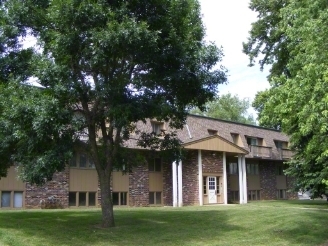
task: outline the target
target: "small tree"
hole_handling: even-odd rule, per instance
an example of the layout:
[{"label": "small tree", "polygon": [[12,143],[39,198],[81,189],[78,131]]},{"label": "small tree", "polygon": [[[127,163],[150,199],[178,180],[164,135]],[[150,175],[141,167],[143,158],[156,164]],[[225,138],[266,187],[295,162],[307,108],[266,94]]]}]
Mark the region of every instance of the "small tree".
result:
[{"label": "small tree", "polygon": [[[10,48],[10,40],[18,41],[27,34],[34,36],[38,41],[39,48],[33,51],[29,57],[23,59],[24,64],[28,64],[28,76],[21,71],[14,71],[2,85],[0,109],[0,156],[19,164],[22,178],[26,181],[41,184],[51,179],[54,172],[63,170],[71,157],[74,146],[78,146],[90,155],[95,165],[99,179],[101,191],[102,223],[104,227],[114,226],[113,207],[111,195],[110,182],[113,167],[128,166],[135,160],[135,153],[125,149],[124,144],[133,129],[134,123],[152,118],[162,121],[169,121],[170,127],[179,128],[183,126],[188,109],[195,106],[200,107],[207,101],[215,96],[217,85],[226,82],[225,69],[212,69],[221,60],[222,52],[214,45],[205,43],[203,39],[205,33],[201,19],[199,3],[195,0],[183,0],[179,1],[167,0],[149,1],[133,0],[129,1],[107,0],[84,1],[68,0],[9,0],[1,2],[1,30],[8,30],[7,34],[11,37],[1,51],[4,58],[24,50],[18,44],[14,50]],[[179,148],[179,142],[174,133],[167,133],[162,139],[154,134],[139,132],[138,146],[166,150]],[[25,86],[20,83],[30,75],[37,78],[43,89]],[[87,135],[88,139],[85,143],[79,140],[81,135]]]},{"label": "small tree", "polygon": [[190,111],[190,113],[195,114],[232,121],[249,124],[256,124],[256,123],[252,115],[248,114],[247,111],[250,106],[248,99],[241,99],[236,95],[232,96],[229,92],[228,94],[222,95],[216,99],[212,101],[210,101],[205,104],[205,110],[203,111],[198,108],[195,108]]}]

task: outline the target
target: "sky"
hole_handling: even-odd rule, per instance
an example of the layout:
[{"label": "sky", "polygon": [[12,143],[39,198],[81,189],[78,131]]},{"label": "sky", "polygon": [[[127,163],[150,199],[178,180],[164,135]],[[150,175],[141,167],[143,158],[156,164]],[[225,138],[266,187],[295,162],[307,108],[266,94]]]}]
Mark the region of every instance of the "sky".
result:
[{"label": "sky", "polygon": [[[225,66],[228,70],[228,84],[220,85],[219,90],[219,95],[229,93],[240,96],[238,97],[248,99],[252,102],[257,92],[269,88],[269,84],[266,78],[268,74],[268,69],[264,69],[261,73],[259,65],[248,67],[249,59],[242,51],[242,42],[247,42],[248,33],[251,28],[251,23],[256,21],[257,14],[248,8],[249,0],[199,0],[203,17],[203,22],[206,28],[206,40],[215,42],[218,47],[222,46],[224,55],[221,65]],[[255,110],[251,109],[248,112],[256,116]]]}]

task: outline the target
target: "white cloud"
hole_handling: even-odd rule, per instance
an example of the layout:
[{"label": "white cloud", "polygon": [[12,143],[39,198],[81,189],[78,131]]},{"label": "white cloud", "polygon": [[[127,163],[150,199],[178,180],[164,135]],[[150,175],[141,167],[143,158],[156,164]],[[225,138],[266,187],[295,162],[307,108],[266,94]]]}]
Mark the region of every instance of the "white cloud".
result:
[{"label": "white cloud", "polygon": [[[224,51],[224,57],[222,63],[229,71],[228,84],[219,86],[220,94],[225,94],[229,92],[233,94],[237,94],[240,98],[248,98],[252,101],[258,91],[262,91],[270,86],[266,78],[269,73],[268,68],[261,72],[259,66],[248,67],[249,61],[248,57],[242,52],[242,42],[247,41],[248,33],[251,28],[251,23],[256,21],[256,13],[252,11],[248,8],[249,0],[200,0],[202,15],[203,13],[203,22],[206,28],[206,40],[213,41],[219,46],[222,46]],[[251,109],[250,112],[254,114],[256,112]]]}]

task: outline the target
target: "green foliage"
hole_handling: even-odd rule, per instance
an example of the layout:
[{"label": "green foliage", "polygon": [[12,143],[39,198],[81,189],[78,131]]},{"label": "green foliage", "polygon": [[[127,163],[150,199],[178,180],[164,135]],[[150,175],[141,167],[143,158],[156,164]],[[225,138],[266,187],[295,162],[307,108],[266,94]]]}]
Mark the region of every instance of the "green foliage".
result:
[{"label": "green foliage", "polygon": [[236,95],[232,96],[229,92],[228,94],[219,96],[216,100],[210,101],[205,104],[205,110],[201,111],[199,108],[195,108],[190,111],[190,113],[200,115],[227,120],[243,123],[256,125],[256,123],[252,115],[249,115],[247,112],[250,106],[248,99],[241,99]]},{"label": "green foliage", "polygon": [[[260,14],[259,19],[253,26],[250,39],[255,43],[249,43],[250,51],[257,55],[261,53],[274,57],[270,80],[271,88],[267,91],[259,93],[255,101],[255,107],[260,110],[260,124],[278,126],[291,137],[292,148],[296,153],[286,173],[296,178],[297,188],[311,189],[317,196],[327,192],[328,162],[328,143],[327,139],[328,129],[327,97],[328,67],[328,49],[326,41],[328,37],[328,6],[326,1],[320,0],[311,1],[305,0],[299,1],[291,0],[289,1],[274,1],[264,2],[252,1],[251,6],[256,5],[255,10],[265,8],[272,2],[279,2],[279,6],[265,17]],[[257,50],[253,44],[261,45],[262,36],[253,28],[263,22],[267,23],[262,32],[270,33],[274,30],[283,35],[279,42],[273,38],[263,43],[261,47],[267,47],[271,45],[272,49]],[[279,47],[283,43],[286,50],[282,53]],[[277,21],[267,21],[269,17]],[[285,67],[276,71],[275,67]]]},{"label": "green foliage", "polygon": [[[189,108],[202,106],[206,101],[214,98],[217,91],[217,85],[226,82],[225,68],[214,69],[215,65],[221,61],[222,51],[214,45],[203,40],[205,32],[201,21],[200,6],[196,0],[109,1],[43,0],[8,0],[0,2],[1,18],[0,28],[2,39],[0,67],[5,75],[1,91],[0,118],[0,156],[6,158],[1,166],[7,168],[9,160],[19,165],[21,176],[24,180],[39,184],[51,179],[53,172],[62,170],[75,149],[86,152],[92,159],[96,167],[100,181],[104,222],[104,226],[113,225],[112,208],[109,184],[112,168],[132,163],[139,159],[133,152],[127,153],[124,147],[135,122],[155,118],[160,121],[166,121],[174,128],[182,128]],[[137,145],[146,148],[156,148],[162,150],[170,150],[177,155],[180,143],[174,133],[168,133],[163,137],[138,132]],[[18,40],[28,34],[36,38],[40,47],[36,49],[23,49]],[[37,89],[21,84],[28,78],[33,76],[45,88]],[[9,67],[13,65],[18,68],[7,70],[1,66],[1,62]],[[88,141],[81,141],[80,136],[88,135]]]}]

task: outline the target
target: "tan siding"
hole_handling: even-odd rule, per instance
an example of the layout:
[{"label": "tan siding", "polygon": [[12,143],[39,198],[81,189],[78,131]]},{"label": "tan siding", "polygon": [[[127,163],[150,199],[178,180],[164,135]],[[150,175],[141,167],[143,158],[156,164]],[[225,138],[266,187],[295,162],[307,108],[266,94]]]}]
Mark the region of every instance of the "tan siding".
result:
[{"label": "tan siding", "polygon": [[259,175],[248,175],[247,182],[248,191],[249,190],[259,190],[261,188],[260,185],[260,179]]},{"label": "tan siding", "polygon": [[244,147],[244,145],[242,141],[241,136],[238,134],[237,136],[236,143],[238,146],[243,147]]},{"label": "tan siding", "polygon": [[277,175],[276,178],[276,188],[279,189],[287,189],[287,180],[285,175]]},{"label": "tan siding", "polygon": [[128,192],[129,190],[129,175],[127,174],[123,174],[123,173],[119,171],[115,171],[114,173],[113,171],[113,191],[116,192],[121,192],[125,191]]},{"label": "tan siding", "polygon": [[98,187],[98,178],[97,173],[95,169],[81,169],[72,168],[70,169],[69,186],[69,190],[72,191],[97,191]]},{"label": "tan siding", "polygon": [[240,153],[244,154],[245,152],[235,146],[224,141],[218,138],[211,138],[213,139],[209,139],[199,142],[198,142],[185,146],[186,149],[197,149],[215,151],[219,151],[233,153]]},{"label": "tan siding", "polygon": [[150,172],[149,175],[149,191],[162,191],[163,189],[163,182],[162,173],[160,172]]},{"label": "tan siding", "polygon": [[25,183],[17,179],[17,173],[14,166],[13,168],[13,166],[9,168],[8,171],[7,177],[4,177],[0,179],[0,190],[6,191],[10,191],[14,190],[19,191],[24,191],[25,189]]},{"label": "tan siding", "polygon": [[231,175],[230,178],[230,190],[235,190],[233,191],[238,190],[239,190],[239,179],[238,175]]}]

